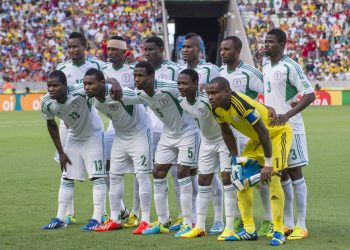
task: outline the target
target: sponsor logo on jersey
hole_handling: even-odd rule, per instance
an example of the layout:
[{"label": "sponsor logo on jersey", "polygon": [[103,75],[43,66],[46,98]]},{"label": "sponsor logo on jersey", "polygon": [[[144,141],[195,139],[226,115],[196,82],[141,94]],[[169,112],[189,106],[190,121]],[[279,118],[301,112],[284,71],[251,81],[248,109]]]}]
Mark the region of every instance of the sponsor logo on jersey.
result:
[{"label": "sponsor logo on jersey", "polygon": [[242,83],[241,84],[241,79],[237,78],[235,78],[232,83],[233,87],[235,88],[239,88],[240,87]]},{"label": "sponsor logo on jersey", "polygon": [[80,101],[77,100],[73,102],[73,106],[74,108],[78,108],[80,105]]},{"label": "sponsor logo on jersey", "polygon": [[159,99],[159,103],[161,106],[165,106],[168,105],[168,100],[164,98],[160,98],[162,99]]},{"label": "sponsor logo on jersey", "polygon": [[207,115],[207,111],[205,109],[201,108],[200,109],[199,107],[198,112],[201,117],[205,117]]},{"label": "sponsor logo on jersey", "polygon": [[109,107],[111,110],[116,111],[118,110],[118,105],[114,104],[110,104]]},{"label": "sponsor logo on jersey", "polygon": [[122,80],[126,82],[130,81],[131,77],[130,78],[130,74],[126,73],[125,72],[122,76]]},{"label": "sponsor logo on jersey", "polygon": [[274,74],[274,79],[277,80],[281,79],[282,77],[282,73],[280,71],[276,71]]}]

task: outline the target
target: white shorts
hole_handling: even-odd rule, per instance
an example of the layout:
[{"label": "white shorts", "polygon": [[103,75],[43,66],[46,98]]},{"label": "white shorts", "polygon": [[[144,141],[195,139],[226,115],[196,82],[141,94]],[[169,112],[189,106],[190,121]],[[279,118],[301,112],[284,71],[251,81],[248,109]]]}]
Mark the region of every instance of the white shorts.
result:
[{"label": "white shorts", "polygon": [[145,129],[134,135],[134,137],[127,140],[126,139],[122,139],[116,135],[115,139],[114,139],[111,152],[110,165],[110,171],[112,174],[119,175],[129,173],[136,173],[140,172],[145,173],[150,173],[153,168],[152,136],[151,128],[145,128]]},{"label": "white shorts", "polygon": [[293,138],[290,153],[289,151],[288,162],[288,168],[292,168],[297,167],[304,166],[308,165],[308,154],[306,136],[305,134],[293,134]]},{"label": "white shorts", "polygon": [[189,132],[182,136],[177,138],[171,137],[164,133],[162,133],[161,137],[158,144],[155,155],[155,163],[158,164],[173,164],[171,165],[179,164],[183,166],[188,166],[194,169],[198,167],[198,156],[200,141],[199,131],[195,130],[194,132]]},{"label": "white shorts", "polygon": [[90,178],[106,177],[106,174],[104,158],[104,136],[102,130],[101,132],[97,132],[86,140],[84,141],[78,141],[72,138],[68,134],[65,145],[64,150],[70,160],[72,164],[66,164],[67,171],[62,173],[62,177],[70,179],[84,181],[85,179],[85,170]]},{"label": "white shorts", "polygon": [[226,169],[230,167],[230,155],[226,145],[223,140],[216,142],[208,142],[201,139],[200,151],[199,149],[198,170],[199,174],[210,174],[218,172],[222,172]]},{"label": "white shorts", "polygon": [[111,150],[114,138],[115,138],[115,131],[113,126],[111,122],[110,121],[108,128],[106,129],[105,136],[105,158],[106,160],[110,160],[111,154]]}]

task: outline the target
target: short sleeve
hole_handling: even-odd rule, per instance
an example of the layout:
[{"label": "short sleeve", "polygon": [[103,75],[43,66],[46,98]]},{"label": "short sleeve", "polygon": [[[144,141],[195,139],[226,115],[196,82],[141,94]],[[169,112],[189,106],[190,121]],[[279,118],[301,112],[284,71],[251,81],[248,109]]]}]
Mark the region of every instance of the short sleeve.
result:
[{"label": "short sleeve", "polygon": [[302,95],[308,94],[314,92],[314,91],[309,80],[307,78],[303,72],[302,68],[296,63],[291,63],[290,70],[289,68],[290,72],[289,79],[292,85],[296,87],[299,93]]},{"label": "short sleeve", "polygon": [[44,119],[49,120],[54,120],[55,116],[51,113],[50,108],[50,107],[52,104],[51,102],[43,101],[45,102],[41,102],[41,113],[44,118]]}]

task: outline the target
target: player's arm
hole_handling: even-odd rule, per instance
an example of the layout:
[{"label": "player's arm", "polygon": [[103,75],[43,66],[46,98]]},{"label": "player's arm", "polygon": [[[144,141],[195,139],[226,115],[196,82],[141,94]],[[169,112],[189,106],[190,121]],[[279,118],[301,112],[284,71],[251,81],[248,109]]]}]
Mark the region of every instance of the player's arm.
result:
[{"label": "player's arm", "polygon": [[62,171],[66,171],[66,165],[67,163],[71,164],[71,162],[68,156],[64,153],[62,145],[60,140],[59,131],[56,121],[53,119],[51,120],[47,120],[47,125],[48,131],[53,142],[58,152],[61,168]]},{"label": "player's arm", "polygon": [[220,123],[220,126],[223,138],[226,145],[229,151],[231,156],[237,156],[238,154],[238,152],[236,140],[229,125],[226,123]]},{"label": "player's arm", "polygon": [[105,80],[105,82],[112,85],[112,87],[110,89],[110,94],[113,99],[118,100],[120,101],[122,97],[122,88],[120,84],[116,79],[112,78],[109,78]]}]

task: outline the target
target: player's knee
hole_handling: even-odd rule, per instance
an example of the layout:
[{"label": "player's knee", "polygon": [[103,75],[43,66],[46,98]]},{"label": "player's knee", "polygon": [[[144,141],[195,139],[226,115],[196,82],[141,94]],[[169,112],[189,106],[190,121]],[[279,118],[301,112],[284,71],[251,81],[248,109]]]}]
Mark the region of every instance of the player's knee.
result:
[{"label": "player's knee", "polygon": [[212,183],[213,174],[200,174],[198,178],[198,184],[201,186],[210,186]]},{"label": "player's knee", "polygon": [[162,168],[158,166],[156,166],[155,168],[154,166],[153,172],[153,174],[152,172],[154,178],[157,179],[162,179],[166,177],[167,172]]},{"label": "player's knee", "polygon": [[288,172],[288,169],[284,169],[282,172],[281,181],[286,181],[290,179]]},{"label": "player's knee", "polygon": [[288,170],[288,174],[292,181],[293,181],[303,178],[302,171],[302,167],[296,167],[294,168],[289,168]]},{"label": "player's knee", "polygon": [[184,166],[179,165],[178,168],[178,172],[177,170],[178,175],[178,179],[180,179],[190,176],[190,167]]},{"label": "player's knee", "polygon": [[190,169],[190,175],[193,176],[198,174],[198,168],[192,168],[194,169]]},{"label": "player's knee", "polygon": [[223,186],[224,184],[225,186],[228,185],[232,184],[230,176],[230,173],[225,171],[221,173],[222,177]]}]

